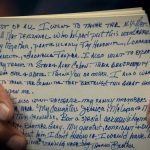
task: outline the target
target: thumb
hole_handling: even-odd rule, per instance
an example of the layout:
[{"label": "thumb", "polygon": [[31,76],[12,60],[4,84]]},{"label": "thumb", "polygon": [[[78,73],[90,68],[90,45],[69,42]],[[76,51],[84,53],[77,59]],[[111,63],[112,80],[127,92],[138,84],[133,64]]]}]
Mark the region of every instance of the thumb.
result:
[{"label": "thumb", "polygon": [[2,85],[0,85],[0,121],[7,121],[11,120],[11,119],[13,116],[14,111],[12,102],[11,102],[10,98],[7,93],[5,89],[4,89]]},{"label": "thumb", "polygon": [[150,102],[149,102],[147,110],[147,115],[146,113],[147,121],[148,125],[150,126]]}]

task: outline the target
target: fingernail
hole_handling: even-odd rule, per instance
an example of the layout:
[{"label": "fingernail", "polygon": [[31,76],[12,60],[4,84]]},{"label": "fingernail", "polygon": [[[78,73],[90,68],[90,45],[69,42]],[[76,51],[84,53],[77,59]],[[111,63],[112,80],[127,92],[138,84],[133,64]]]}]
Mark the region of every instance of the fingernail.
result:
[{"label": "fingernail", "polygon": [[2,121],[7,120],[9,113],[9,109],[5,104],[1,103],[0,104],[0,120],[4,120]]},{"label": "fingernail", "polygon": [[150,101],[147,107],[147,111],[146,114],[148,115],[150,112]]},{"label": "fingernail", "polygon": [[12,150],[24,150],[26,146],[26,141],[23,137],[19,136],[12,136],[7,143],[6,146]]},{"label": "fingernail", "polygon": [[150,114],[148,114],[147,117],[147,122],[150,127]]},{"label": "fingernail", "polygon": [[147,112],[146,117],[148,125],[150,126],[150,101],[147,108]]}]

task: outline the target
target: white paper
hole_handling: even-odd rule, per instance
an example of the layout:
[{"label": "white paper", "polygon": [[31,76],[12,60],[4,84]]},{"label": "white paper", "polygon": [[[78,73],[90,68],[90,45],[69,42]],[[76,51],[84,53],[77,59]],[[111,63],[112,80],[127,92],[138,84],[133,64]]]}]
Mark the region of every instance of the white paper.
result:
[{"label": "white paper", "polygon": [[0,81],[10,94],[14,103],[15,113],[13,125],[18,128],[26,135],[28,142],[28,150],[67,149],[87,150],[96,149],[114,150],[121,149],[130,150],[134,149],[139,150],[149,150],[150,144],[150,132],[146,120],[146,111],[150,92],[150,33],[148,21],[146,15],[133,15],[129,16],[83,18],[54,19],[38,18],[34,19],[8,18],[0,18]]}]

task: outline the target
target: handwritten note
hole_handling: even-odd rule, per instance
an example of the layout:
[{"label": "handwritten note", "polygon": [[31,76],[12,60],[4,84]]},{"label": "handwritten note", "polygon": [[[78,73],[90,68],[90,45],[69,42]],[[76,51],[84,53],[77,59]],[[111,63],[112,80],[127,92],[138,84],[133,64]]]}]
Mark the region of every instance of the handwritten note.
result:
[{"label": "handwritten note", "polygon": [[150,96],[150,31],[148,21],[146,15],[134,15],[130,16],[82,18],[54,19],[38,18],[34,19],[26,18],[0,18],[0,83],[6,88],[12,99],[14,104],[15,112],[13,125],[21,130],[27,138],[29,150],[65,149],[92,150],[90,149],[115,150],[142,150],[140,149],[149,150],[150,144],[150,129],[146,122],[146,114],[148,99]]}]

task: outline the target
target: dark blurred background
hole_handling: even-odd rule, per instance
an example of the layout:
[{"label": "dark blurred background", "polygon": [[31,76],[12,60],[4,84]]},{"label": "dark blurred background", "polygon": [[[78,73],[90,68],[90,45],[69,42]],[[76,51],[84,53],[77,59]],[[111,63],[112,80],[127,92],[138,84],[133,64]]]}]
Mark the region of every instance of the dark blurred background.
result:
[{"label": "dark blurred background", "polygon": [[49,14],[66,13],[78,12],[91,11],[109,10],[113,9],[130,8],[137,7],[143,7],[143,8],[147,13],[149,17],[150,15],[150,6],[148,3],[149,0],[28,0],[30,1],[24,0],[0,0],[0,16],[12,16],[35,15]]}]

